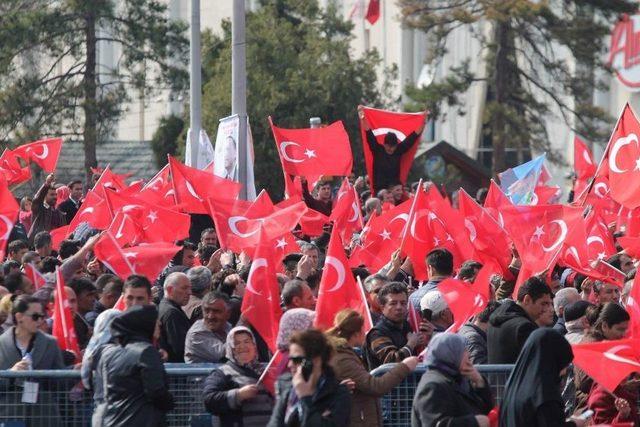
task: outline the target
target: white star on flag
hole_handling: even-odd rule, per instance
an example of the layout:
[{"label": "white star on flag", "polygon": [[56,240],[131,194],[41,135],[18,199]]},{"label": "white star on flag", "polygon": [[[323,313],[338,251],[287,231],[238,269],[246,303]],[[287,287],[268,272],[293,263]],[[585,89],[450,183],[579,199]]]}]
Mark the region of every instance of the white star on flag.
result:
[{"label": "white star on flag", "polygon": [[383,239],[384,240],[389,240],[390,238],[391,233],[389,232],[385,229],[380,235]]},{"label": "white star on flag", "polygon": [[317,157],[315,152],[314,150],[306,149],[304,154],[309,158],[312,158]]},{"label": "white star on flag", "polygon": [[287,246],[287,244],[285,238],[281,238],[283,239],[277,239],[277,241],[276,248],[281,249]]},{"label": "white star on flag", "polygon": [[151,210],[147,216],[152,223],[154,223],[157,219],[158,218],[157,213],[156,211]]},{"label": "white star on flag", "polygon": [[536,229],[532,236],[534,238],[540,239],[541,236],[545,234],[544,231],[544,227],[542,226],[536,226]]}]

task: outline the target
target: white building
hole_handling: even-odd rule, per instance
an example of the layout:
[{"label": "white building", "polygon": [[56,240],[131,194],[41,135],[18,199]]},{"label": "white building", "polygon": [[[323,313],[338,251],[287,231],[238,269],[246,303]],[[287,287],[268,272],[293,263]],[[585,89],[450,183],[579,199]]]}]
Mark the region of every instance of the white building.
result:
[{"label": "white building", "polygon": [[[394,82],[394,90],[398,97],[403,96],[403,89],[407,83],[416,83],[423,71],[423,78],[431,76],[437,80],[446,74],[449,68],[460,64],[470,57],[472,70],[477,76],[483,76],[482,61],[473,60],[483,54],[478,43],[466,29],[455,30],[447,41],[449,53],[432,69],[423,70],[428,44],[425,34],[420,31],[404,28],[400,21],[400,11],[395,0],[380,0],[381,17],[373,26],[362,18],[369,0],[319,0],[321,5],[333,2],[347,19],[352,19],[355,25],[352,47],[356,56],[369,49],[376,48],[381,55],[386,66],[394,64],[398,67],[398,81]],[[444,108],[442,117],[437,120],[427,132],[426,139],[433,141],[447,141],[476,160],[481,149],[482,113],[486,96],[486,83],[478,82],[463,96],[466,114],[461,116]],[[159,118],[171,112],[180,113],[182,102],[168,102],[168,93],[162,93],[155,98],[133,101],[117,127],[115,139],[129,139],[148,140],[156,128]],[[595,94],[595,102],[616,117],[627,101],[640,112],[640,95],[632,92],[615,77],[609,77],[610,88],[607,92]],[[203,0],[201,4],[201,26],[219,33],[222,20],[231,18],[233,0]],[[572,164],[573,148],[573,134],[563,121],[551,119],[546,123],[552,145],[563,154],[568,164]],[[190,0],[168,0],[171,17],[188,21],[190,17]],[[563,185],[563,175],[570,169],[550,166],[556,185]],[[99,52],[104,63],[115,61],[117,52],[106,47]],[[257,7],[257,1],[246,0],[248,9]],[[594,153],[598,160],[603,149],[596,147]],[[479,31],[490,31],[480,23]],[[210,134],[215,130],[207,129]]]}]

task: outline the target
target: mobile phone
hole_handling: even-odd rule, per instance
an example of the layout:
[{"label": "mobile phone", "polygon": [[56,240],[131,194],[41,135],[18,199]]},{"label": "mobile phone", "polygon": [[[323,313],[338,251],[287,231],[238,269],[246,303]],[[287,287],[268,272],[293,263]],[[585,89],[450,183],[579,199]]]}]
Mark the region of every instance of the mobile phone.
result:
[{"label": "mobile phone", "polygon": [[587,420],[591,418],[593,416],[594,412],[593,410],[588,410],[576,417],[579,419],[583,420]]},{"label": "mobile phone", "polygon": [[423,319],[424,320],[431,322],[432,318],[432,310],[428,309],[424,309],[422,310],[421,311],[421,316]]},{"label": "mobile phone", "polygon": [[305,358],[301,365],[301,370],[303,377],[305,381],[309,381],[313,368],[313,364],[311,360]]}]

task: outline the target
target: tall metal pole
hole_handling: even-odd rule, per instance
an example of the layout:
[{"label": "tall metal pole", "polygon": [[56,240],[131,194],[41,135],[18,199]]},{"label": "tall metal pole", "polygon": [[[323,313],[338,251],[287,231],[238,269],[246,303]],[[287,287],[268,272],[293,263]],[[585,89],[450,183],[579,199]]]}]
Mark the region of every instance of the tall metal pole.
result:
[{"label": "tall metal pole", "polygon": [[239,197],[245,200],[247,199],[247,122],[246,89],[247,80],[246,75],[246,47],[245,24],[245,0],[233,0],[232,27],[232,114],[237,114],[239,118],[239,131],[237,157],[239,177],[239,182],[243,184]]},{"label": "tall metal pole", "polygon": [[191,163],[192,167],[197,167],[198,152],[199,144],[199,138],[201,127],[201,62],[200,17],[200,0],[191,0],[190,50],[190,115],[191,143]]}]

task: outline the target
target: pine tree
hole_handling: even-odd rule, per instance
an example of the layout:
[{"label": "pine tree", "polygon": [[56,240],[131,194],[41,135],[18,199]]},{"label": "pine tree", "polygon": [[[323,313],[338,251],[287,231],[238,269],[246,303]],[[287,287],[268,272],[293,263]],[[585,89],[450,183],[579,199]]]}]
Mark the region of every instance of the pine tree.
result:
[{"label": "pine tree", "polygon": [[[97,166],[96,145],[100,135],[105,136],[110,133],[111,125],[122,115],[124,104],[134,96],[147,96],[158,89],[169,88],[176,91],[185,86],[187,75],[184,69],[188,44],[184,34],[186,25],[182,22],[168,20],[167,6],[156,0],[61,0],[53,2],[48,0],[3,0],[0,4],[0,113],[0,140],[5,142],[26,140],[44,135],[63,135],[69,137],[81,137],[84,143],[85,169],[88,176],[91,167]],[[98,48],[111,46],[121,54],[114,68],[109,68],[99,62]]]},{"label": "pine tree", "polygon": [[[481,51],[477,57],[469,60],[482,60],[486,78],[470,74],[468,63],[448,71],[447,79],[428,88],[409,88],[409,93],[414,99],[433,106],[436,113],[443,102],[453,105],[460,104],[457,95],[467,90],[474,81],[486,79],[488,94],[484,112],[484,128],[493,149],[492,167],[494,174],[505,169],[505,151],[507,147],[517,148],[521,153],[531,148],[540,151],[547,151],[551,160],[560,161],[560,156],[551,149],[545,125],[546,120],[552,118],[554,111],[559,111],[560,118],[574,130],[593,141],[604,140],[610,129],[610,118],[604,110],[593,105],[593,92],[604,84],[596,80],[597,71],[608,69],[603,62],[605,38],[618,14],[637,11],[637,2],[621,0],[542,0],[400,0],[404,24],[428,33],[433,47],[429,57],[436,61],[446,53],[447,36],[459,28],[467,29],[480,43]],[[576,66],[567,60],[572,57]]]}]

